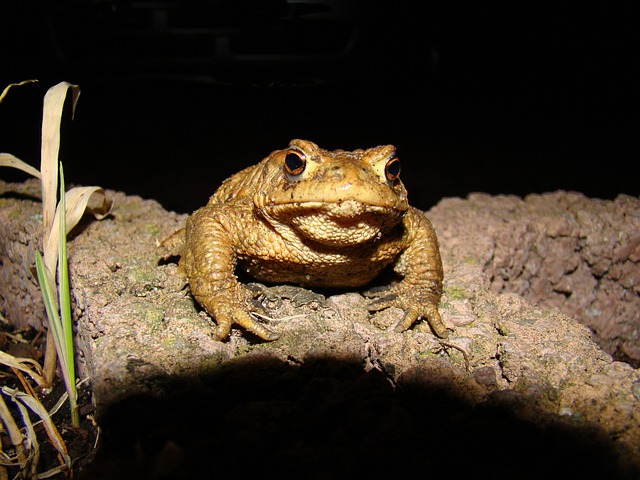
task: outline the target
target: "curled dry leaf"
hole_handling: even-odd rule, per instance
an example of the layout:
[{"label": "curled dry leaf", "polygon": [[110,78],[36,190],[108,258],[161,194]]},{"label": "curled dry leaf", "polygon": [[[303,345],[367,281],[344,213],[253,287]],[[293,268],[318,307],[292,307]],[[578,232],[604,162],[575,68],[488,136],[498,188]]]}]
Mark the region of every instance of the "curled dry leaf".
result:
[{"label": "curled dry leaf", "polygon": [[[77,224],[86,210],[90,211],[98,220],[105,218],[108,214],[112,207],[113,203],[112,199],[106,195],[105,191],[101,187],[93,186],[86,187],[75,187],[66,192],[66,226],[65,230],[67,235]],[[55,271],[58,253],[58,248],[60,240],[60,231],[59,227],[60,217],[59,204],[56,211],[51,229],[45,240],[44,256],[45,264],[50,271]],[[88,209],[87,204],[94,195],[98,200],[98,206]]]}]

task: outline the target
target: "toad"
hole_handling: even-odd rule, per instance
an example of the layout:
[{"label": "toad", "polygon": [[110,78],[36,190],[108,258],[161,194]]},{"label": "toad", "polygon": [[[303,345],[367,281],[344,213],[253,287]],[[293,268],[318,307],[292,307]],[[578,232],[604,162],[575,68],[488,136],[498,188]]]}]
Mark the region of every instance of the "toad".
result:
[{"label": "toad", "polygon": [[232,325],[237,324],[265,340],[276,340],[279,334],[267,328],[251,314],[257,309],[252,302],[253,293],[238,281],[236,268],[261,282],[293,283],[305,287],[353,289],[369,285],[386,267],[391,267],[398,278],[393,284],[363,292],[370,299],[369,310],[376,311],[394,306],[404,310],[404,317],[394,328],[395,333],[405,331],[421,318],[426,319],[435,334],[444,338],[448,332],[438,312],[438,303],[442,293],[443,272],[436,233],[424,214],[408,204],[406,189],[400,179],[400,161],[393,146],[389,145],[354,151],[325,150],[310,141],[292,140],[288,147],[273,152],[259,163],[237,173],[224,181],[206,205],[193,213],[188,219],[185,227],[166,239],[159,248],[163,256],[180,255],[180,267],[186,275],[192,295],[217,322],[217,337],[224,339],[229,335]]}]

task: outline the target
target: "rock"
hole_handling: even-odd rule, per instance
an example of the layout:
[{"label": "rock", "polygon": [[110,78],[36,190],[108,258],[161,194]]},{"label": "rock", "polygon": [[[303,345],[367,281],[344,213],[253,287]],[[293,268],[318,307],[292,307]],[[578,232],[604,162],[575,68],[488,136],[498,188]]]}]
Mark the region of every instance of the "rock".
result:
[{"label": "rock", "polygon": [[444,249],[459,261],[479,262],[493,291],[517,293],[529,301],[544,308],[557,308],[593,330],[595,342],[616,358],[640,367],[640,199],[622,194],[613,201],[590,199],[579,193],[557,192],[543,195],[533,194],[523,199],[512,196],[491,196],[484,194],[471,194],[468,199],[444,199],[428,213]]},{"label": "rock", "polygon": [[[119,448],[149,448],[145,462],[162,462],[162,451],[180,452],[178,463],[190,465],[188,447],[220,453],[222,444],[240,445],[257,459],[280,458],[272,466],[316,466],[318,476],[349,472],[366,460],[372,472],[398,473],[398,458],[403,456],[405,468],[435,469],[465,453],[480,465],[488,457],[502,456],[504,465],[532,460],[524,456],[530,448],[534,458],[552,458],[559,442],[565,442],[566,468],[575,471],[610,473],[612,468],[632,475],[640,463],[640,372],[626,363],[615,361],[592,340],[592,331],[560,310],[570,307],[595,319],[600,296],[626,302],[624,312],[635,312],[633,268],[638,261],[632,225],[636,199],[624,197],[609,203],[564,193],[521,198],[474,195],[467,200],[445,199],[429,213],[440,237],[445,273],[445,290],[440,308],[444,321],[453,332],[445,341],[433,336],[426,321],[401,334],[390,329],[403,313],[394,308],[371,315],[358,291],[335,294],[325,299],[302,289],[278,286],[267,289],[265,323],[283,335],[276,342],[265,342],[235,328],[227,342],[216,340],[210,319],[192,300],[174,262],[158,262],[156,244],[183,224],[185,216],[164,211],[157,203],[111,191],[116,203],[111,215],[103,221],[88,220],[72,233],[68,248],[76,326],[79,376],[90,376],[99,417],[109,432],[119,432]],[[34,250],[39,244],[37,183],[0,184],[1,309],[16,325],[39,325],[43,317],[40,294],[31,274]],[[169,408],[170,418],[189,423],[197,412],[198,420],[189,427],[166,420],[158,452],[145,443],[148,429],[158,428],[158,415]],[[542,474],[549,464],[532,462],[530,478]],[[617,334],[621,344],[635,345],[632,337]],[[119,456],[123,473],[136,471]],[[627,220],[619,228],[614,220],[623,214]],[[584,455],[588,444],[601,453]],[[565,259],[559,250],[578,249]],[[106,455],[101,462],[115,462],[116,455]],[[519,438],[530,438],[533,444],[521,445]],[[611,334],[600,345],[610,346]],[[432,456],[417,453],[420,446]],[[177,434],[188,427],[190,435]]]}]

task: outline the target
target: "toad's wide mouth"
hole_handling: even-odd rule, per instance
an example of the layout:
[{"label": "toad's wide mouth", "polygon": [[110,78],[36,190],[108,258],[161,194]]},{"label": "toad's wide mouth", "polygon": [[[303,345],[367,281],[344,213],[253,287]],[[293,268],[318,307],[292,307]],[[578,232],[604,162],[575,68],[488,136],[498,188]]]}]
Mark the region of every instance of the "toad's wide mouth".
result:
[{"label": "toad's wide mouth", "polygon": [[277,205],[270,209],[270,214],[280,222],[289,225],[305,237],[323,244],[335,246],[352,246],[378,239],[401,221],[404,211],[391,208],[365,204],[352,200],[335,203],[315,202],[303,202]]},{"label": "toad's wide mouth", "polygon": [[358,217],[364,215],[391,216],[395,217],[403,214],[406,209],[398,209],[393,207],[374,205],[351,199],[337,202],[323,202],[317,201],[295,202],[272,204],[268,206],[268,210],[273,214],[279,215],[289,213],[293,215],[314,212],[321,212],[332,217],[351,218]]}]

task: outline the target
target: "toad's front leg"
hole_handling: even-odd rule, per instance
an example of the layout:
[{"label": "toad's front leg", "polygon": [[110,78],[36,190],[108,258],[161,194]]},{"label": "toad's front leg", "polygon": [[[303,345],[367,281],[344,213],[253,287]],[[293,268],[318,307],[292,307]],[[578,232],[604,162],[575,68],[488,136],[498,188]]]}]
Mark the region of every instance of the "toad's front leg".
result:
[{"label": "toad's front leg", "polygon": [[438,305],[443,289],[443,271],[437,238],[434,230],[428,219],[418,210],[410,208],[407,212],[403,221],[406,230],[408,247],[403,251],[396,262],[394,270],[403,277],[399,283],[389,286],[364,292],[368,296],[374,298],[368,309],[372,311],[380,310],[393,306],[401,308],[404,312],[404,318],[395,326],[394,331],[401,332],[408,329],[420,318],[425,318],[436,335],[442,338],[447,337],[449,332],[443,322],[438,310]]},{"label": "toad's front leg", "polygon": [[238,282],[235,275],[236,259],[233,236],[234,220],[230,210],[224,207],[206,206],[197,211],[187,220],[185,249],[181,260],[194,297],[217,322],[217,338],[224,339],[229,335],[231,326],[235,323],[254,333],[263,339],[269,341],[277,339],[279,335],[271,331],[254,319],[250,314],[253,309],[250,300],[251,294]]}]

